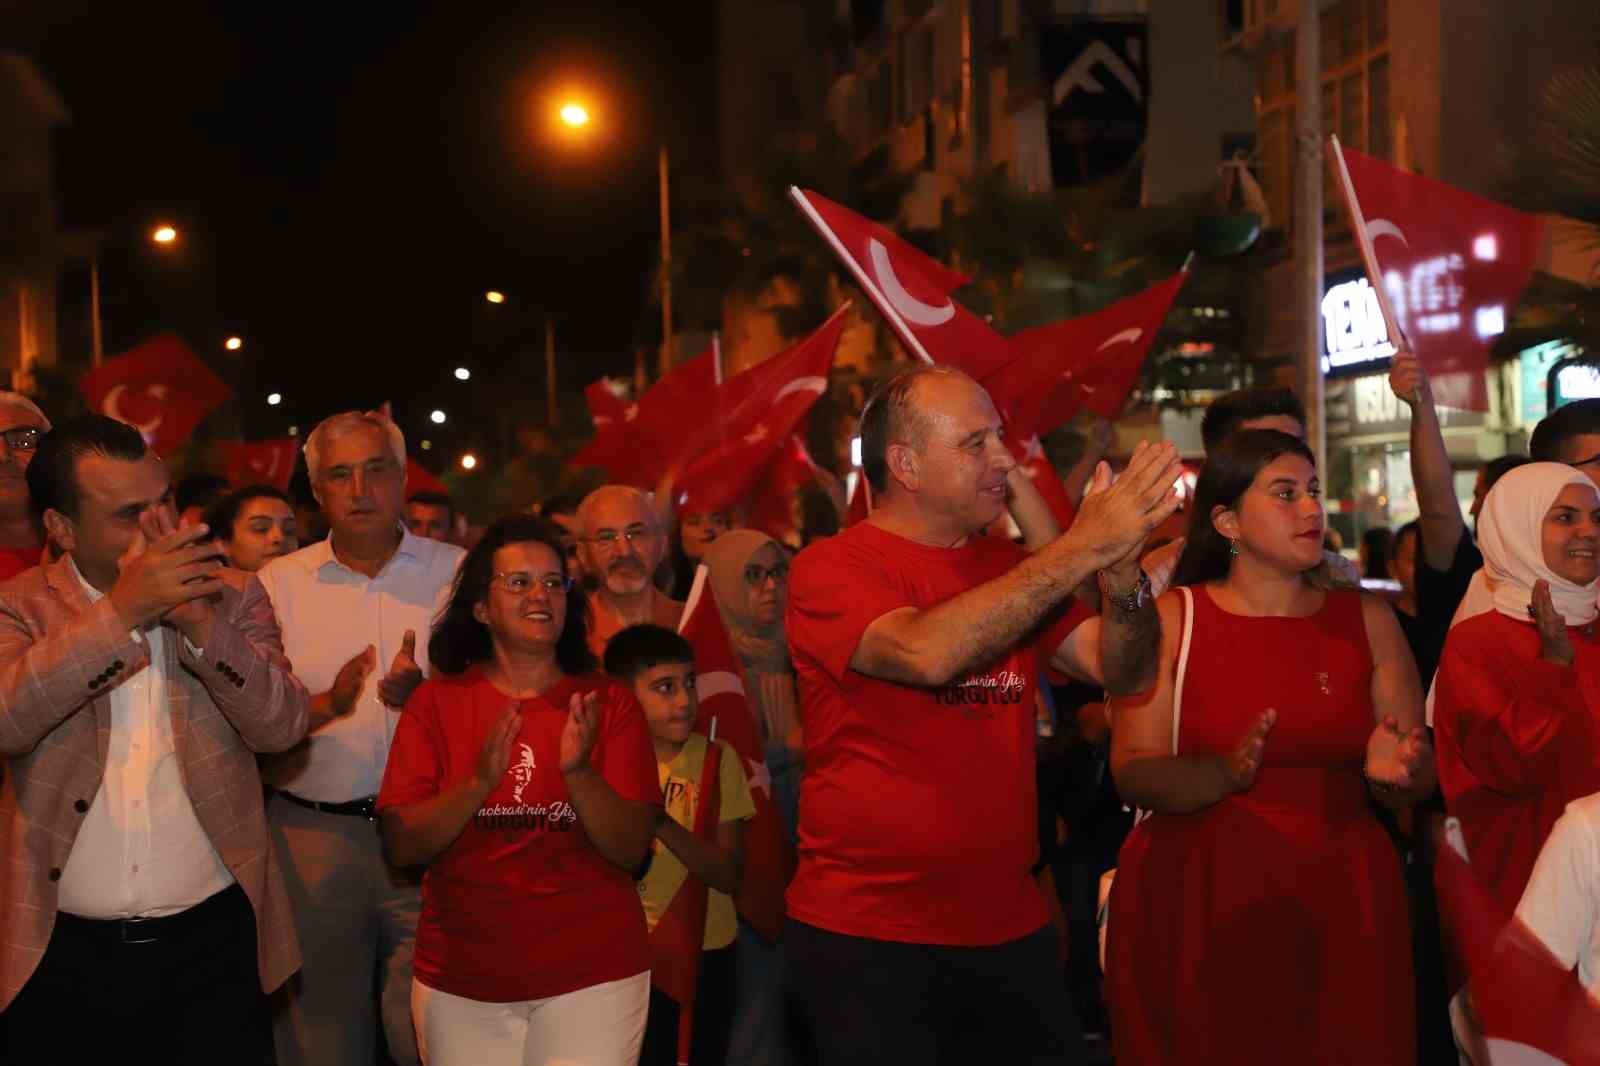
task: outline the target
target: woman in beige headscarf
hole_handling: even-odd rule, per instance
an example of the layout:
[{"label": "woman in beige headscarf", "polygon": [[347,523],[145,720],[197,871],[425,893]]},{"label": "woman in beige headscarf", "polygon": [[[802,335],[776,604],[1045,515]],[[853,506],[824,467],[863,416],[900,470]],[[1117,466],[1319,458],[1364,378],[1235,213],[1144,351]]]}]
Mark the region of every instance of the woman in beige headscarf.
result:
[{"label": "woman in beige headscarf", "polygon": [[708,546],[702,559],[709,571],[709,583],[733,648],[744,664],[746,694],[761,737],[772,782],[773,797],[792,840],[796,822],[801,753],[801,732],[797,710],[796,678],[788,654],[783,625],[787,594],[788,557],[776,540],[755,530],[739,529],[724,533]]}]

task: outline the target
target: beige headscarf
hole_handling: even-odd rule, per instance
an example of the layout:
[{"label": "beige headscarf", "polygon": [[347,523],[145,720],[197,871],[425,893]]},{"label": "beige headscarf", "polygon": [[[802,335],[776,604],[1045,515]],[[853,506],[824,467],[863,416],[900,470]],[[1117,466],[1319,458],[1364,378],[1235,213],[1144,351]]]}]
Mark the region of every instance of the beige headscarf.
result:
[{"label": "beige headscarf", "polygon": [[781,618],[770,626],[758,627],[749,609],[749,592],[743,573],[751,558],[769,543],[782,552],[782,547],[773,538],[754,530],[738,529],[719,536],[707,549],[702,559],[709,572],[709,583],[730,641],[745,667],[746,692],[766,747],[789,746],[798,733],[796,681],[788,652]]}]

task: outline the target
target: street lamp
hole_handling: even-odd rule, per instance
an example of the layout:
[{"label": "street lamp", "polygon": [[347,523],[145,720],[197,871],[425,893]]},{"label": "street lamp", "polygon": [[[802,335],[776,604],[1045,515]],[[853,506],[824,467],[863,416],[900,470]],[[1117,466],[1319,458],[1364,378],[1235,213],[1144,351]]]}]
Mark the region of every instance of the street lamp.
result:
[{"label": "street lamp", "polygon": [[435,408],[430,415],[430,420],[435,424],[441,424],[445,423],[447,417],[444,411]]},{"label": "street lamp", "polygon": [[281,393],[273,392],[267,396],[266,401],[269,406],[277,406],[281,404],[283,399]]},{"label": "street lamp", "polygon": [[461,467],[466,470],[472,470],[477,466],[478,460],[472,453],[466,453],[461,457],[460,462]]},{"label": "street lamp", "polygon": [[225,349],[229,351],[236,351],[241,349],[243,344],[242,339],[237,336],[230,336],[225,340],[224,345]]},{"label": "street lamp", "polygon": [[[90,291],[92,348],[91,353],[92,365],[97,367],[103,362],[103,328],[101,306],[98,239],[90,257]],[[174,245],[179,232],[170,224],[161,224],[150,231],[150,238],[153,243],[164,247]]]},{"label": "street lamp", "polygon": [[504,293],[495,290],[491,290],[485,293],[485,300],[490,303],[495,304],[503,304],[506,299]]},{"label": "street lamp", "polygon": [[454,375],[457,380],[461,381],[465,381],[469,380],[471,376],[471,372],[469,368],[463,366],[455,368]]},{"label": "street lamp", "polygon": [[[670,156],[664,139],[659,148],[658,163],[659,207],[661,239],[661,258],[660,262],[663,341],[659,357],[660,363],[659,372],[663,377],[671,367],[672,340],[671,259],[669,192]],[[574,100],[569,100],[558,109],[559,120],[570,129],[585,128],[591,121],[591,114],[584,105]]]}]

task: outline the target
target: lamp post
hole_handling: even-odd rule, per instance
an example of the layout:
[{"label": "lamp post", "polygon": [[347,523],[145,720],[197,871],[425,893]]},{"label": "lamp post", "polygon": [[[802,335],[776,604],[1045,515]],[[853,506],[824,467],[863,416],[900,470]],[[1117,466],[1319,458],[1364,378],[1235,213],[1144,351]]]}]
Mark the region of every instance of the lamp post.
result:
[{"label": "lamp post", "polygon": [[[92,347],[91,355],[92,366],[97,367],[103,363],[103,331],[98,241],[90,257],[90,291]],[[175,227],[163,223],[151,230],[150,241],[161,247],[169,247],[176,243],[179,235]]]},{"label": "lamp post", "polygon": [[[670,210],[670,156],[668,147],[663,140],[658,151],[658,177],[661,256],[659,266],[661,282],[662,342],[659,354],[659,375],[663,376],[671,369],[673,361],[672,344],[673,329],[672,320]],[[591,124],[592,118],[589,108],[576,101],[568,101],[559,108],[558,116],[561,123],[573,130],[580,130]]]}]

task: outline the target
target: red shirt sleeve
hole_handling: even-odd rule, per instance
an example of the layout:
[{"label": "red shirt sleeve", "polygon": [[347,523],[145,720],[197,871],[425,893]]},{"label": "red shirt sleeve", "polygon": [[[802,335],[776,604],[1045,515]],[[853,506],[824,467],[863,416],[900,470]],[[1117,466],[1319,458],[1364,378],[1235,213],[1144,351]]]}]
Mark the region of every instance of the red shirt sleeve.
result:
[{"label": "red shirt sleeve", "polygon": [[877,619],[892,610],[910,605],[904,595],[885,582],[882,569],[859,553],[820,553],[799,556],[791,573],[786,630],[791,649],[809,655],[839,684],[848,687],[847,671],[865,630]]},{"label": "red shirt sleeve", "polygon": [[643,711],[632,693],[619,684],[608,682],[601,690],[603,720],[601,730],[592,758],[603,779],[623,799],[657,806],[662,805],[663,800],[654,753]]},{"label": "red shirt sleeve", "polygon": [[437,696],[441,687],[436,683],[424,682],[408,701],[396,728],[376,804],[378,810],[419,802],[436,796],[445,783],[445,754],[438,730]]}]

